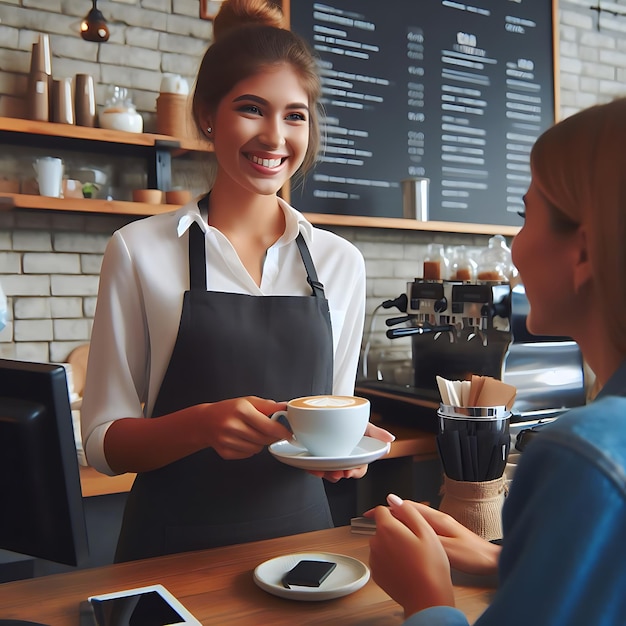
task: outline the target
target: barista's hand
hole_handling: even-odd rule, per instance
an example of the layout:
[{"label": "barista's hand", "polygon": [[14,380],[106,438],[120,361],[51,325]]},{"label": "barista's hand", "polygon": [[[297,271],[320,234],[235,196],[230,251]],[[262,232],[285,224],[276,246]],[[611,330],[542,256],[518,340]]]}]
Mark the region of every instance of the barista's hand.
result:
[{"label": "barista's hand", "polygon": [[[310,471],[309,473],[334,483],[344,478],[361,478],[367,473],[368,465],[364,465],[359,467],[348,470],[332,471],[323,472],[319,471]],[[390,443],[394,441],[395,437],[392,433],[369,422],[366,428],[365,435],[382,441]]]},{"label": "barista's hand", "polygon": [[392,443],[396,437],[390,432],[370,422],[369,421],[366,428],[365,435],[384,442]]},{"label": "barista's hand", "polygon": [[405,618],[421,610],[434,606],[454,606],[454,598],[448,559],[439,539],[430,525],[417,509],[393,494],[388,496],[389,508],[378,506],[371,512],[376,522],[376,532],[370,541],[370,567],[374,581],[404,608]]},{"label": "barista's hand", "polygon": [[204,420],[204,430],[208,439],[208,446],[213,448],[223,458],[227,460],[248,458],[261,451],[263,447],[282,439],[291,439],[292,433],[279,422],[268,419],[275,412],[286,409],[286,403],[280,403],[253,396],[225,400],[210,404],[199,405],[200,419]]},{"label": "barista's hand", "polygon": [[[501,548],[485,540],[448,515],[421,503],[405,500],[403,508],[412,507],[425,519],[437,535],[446,553],[452,568],[474,575],[492,575],[497,573],[498,562]],[[374,510],[363,513],[367,517],[375,517]]]}]

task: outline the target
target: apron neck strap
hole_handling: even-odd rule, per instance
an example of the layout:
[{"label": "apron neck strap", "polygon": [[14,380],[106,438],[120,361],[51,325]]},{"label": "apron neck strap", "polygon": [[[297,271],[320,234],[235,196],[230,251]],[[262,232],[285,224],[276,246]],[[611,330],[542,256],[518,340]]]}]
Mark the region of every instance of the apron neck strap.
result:
[{"label": "apron neck strap", "polygon": [[[188,248],[189,262],[190,289],[207,291],[206,266],[206,255],[205,236],[201,228],[197,222],[194,222],[189,229],[189,250]],[[201,217],[208,222],[208,213],[209,195],[208,193],[198,201],[198,207]]]},{"label": "apron neck strap", "polygon": [[189,227],[189,266],[190,290],[198,290],[207,291],[206,265],[206,257],[205,236],[201,228],[196,221]]},{"label": "apron neck strap", "polygon": [[325,298],[324,286],[318,279],[314,264],[308,248],[304,240],[302,233],[299,233],[296,239],[296,243],[300,252],[307,274],[307,281],[312,289],[312,295],[316,297]]}]

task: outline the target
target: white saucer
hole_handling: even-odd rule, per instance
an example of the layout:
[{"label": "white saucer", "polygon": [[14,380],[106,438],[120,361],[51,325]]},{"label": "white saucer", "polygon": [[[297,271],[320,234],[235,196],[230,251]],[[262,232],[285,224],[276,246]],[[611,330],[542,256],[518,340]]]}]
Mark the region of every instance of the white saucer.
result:
[{"label": "white saucer", "polygon": [[[271,559],[257,566],[254,571],[254,581],[262,589],[269,593],[283,598],[308,601],[319,601],[332,599],[344,596],[356,591],[365,585],[370,577],[370,572],[367,566],[357,559],[339,554],[310,552],[285,555]],[[297,587],[285,588],[281,582],[284,574],[295,566],[302,559],[307,560],[319,560],[333,562],[338,565],[319,587]]]},{"label": "white saucer", "polygon": [[286,440],[281,440],[270,445],[269,450],[278,460],[288,465],[307,470],[330,471],[335,471],[351,469],[367,464],[385,455],[390,450],[390,444],[365,435],[351,454],[345,457],[322,457],[312,456],[306,449],[295,442]]}]

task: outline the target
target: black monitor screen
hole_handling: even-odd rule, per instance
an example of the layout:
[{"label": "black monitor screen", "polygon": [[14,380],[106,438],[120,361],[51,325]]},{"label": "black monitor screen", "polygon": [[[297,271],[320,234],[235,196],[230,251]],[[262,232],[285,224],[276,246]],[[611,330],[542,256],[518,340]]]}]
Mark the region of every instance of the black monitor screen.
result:
[{"label": "black monitor screen", "polygon": [[88,555],[87,537],[71,411],[65,369],[59,365],[16,361],[0,359],[0,500],[2,507],[0,518],[0,548],[26,555],[74,566],[82,564]]}]

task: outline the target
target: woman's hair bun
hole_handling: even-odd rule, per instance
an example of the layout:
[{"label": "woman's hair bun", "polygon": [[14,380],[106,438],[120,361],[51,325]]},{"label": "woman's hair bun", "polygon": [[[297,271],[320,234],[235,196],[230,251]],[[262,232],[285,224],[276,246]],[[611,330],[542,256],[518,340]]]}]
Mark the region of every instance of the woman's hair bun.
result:
[{"label": "woman's hair bun", "polygon": [[283,14],[279,6],[267,0],[225,0],[213,22],[213,32],[214,42],[219,40],[236,28],[255,25],[281,28],[285,27]]}]

